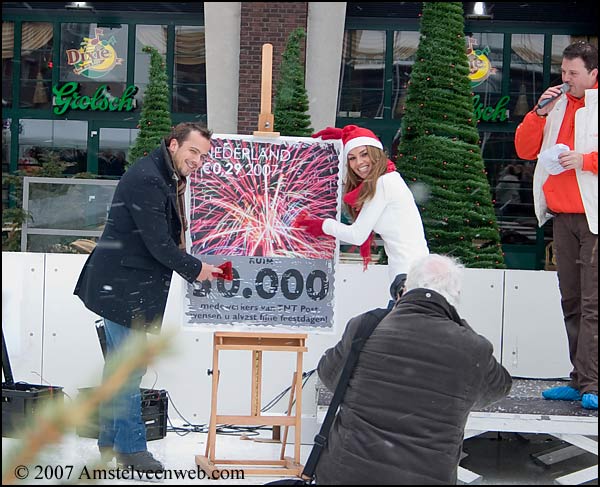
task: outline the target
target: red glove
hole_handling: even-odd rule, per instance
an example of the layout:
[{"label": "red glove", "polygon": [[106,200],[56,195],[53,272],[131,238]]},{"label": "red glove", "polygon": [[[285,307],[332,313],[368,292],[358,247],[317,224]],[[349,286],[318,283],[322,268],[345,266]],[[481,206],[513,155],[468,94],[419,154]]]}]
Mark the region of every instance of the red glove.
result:
[{"label": "red glove", "polygon": [[233,280],[232,266],[232,262],[231,261],[227,261],[222,264],[218,266],[217,267],[223,271],[221,274],[213,273],[213,276],[217,278],[222,278],[227,281],[229,281]]},{"label": "red glove", "polygon": [[311,235],[315,237],[320,237],[326,235],[322,229],[324,219],[316,218],[308,218],[308,212],[302,211],[295,220],[292,225],[295,228],[301,228],[308,232]]},{"label": "red glove", "polygon": [[338,139],[342,139],[342,129],[331,127],[327,127],[327,128],[316,133],[311,135],[313,138],[317,138],[321,137],[322,140]]}]

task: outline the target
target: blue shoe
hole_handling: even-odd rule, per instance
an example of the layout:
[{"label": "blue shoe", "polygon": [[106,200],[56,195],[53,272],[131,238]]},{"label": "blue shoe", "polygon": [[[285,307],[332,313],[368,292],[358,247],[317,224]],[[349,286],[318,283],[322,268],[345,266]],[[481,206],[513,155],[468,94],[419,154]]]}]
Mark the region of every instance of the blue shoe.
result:
[{"label": "blue shoe", "polygon": [[574,388],[570,386],[558,386],[560,387],[555,387],[542,392],[543,399],[555,400],[576,401],[581,400],[581,395],[579,391]]},{"label": "blue shoe", "polygon": [[597,394],[593,393],[584,393],[582,399],[582,407],[586,409],[597,410],[598,408],[598,398]]}]

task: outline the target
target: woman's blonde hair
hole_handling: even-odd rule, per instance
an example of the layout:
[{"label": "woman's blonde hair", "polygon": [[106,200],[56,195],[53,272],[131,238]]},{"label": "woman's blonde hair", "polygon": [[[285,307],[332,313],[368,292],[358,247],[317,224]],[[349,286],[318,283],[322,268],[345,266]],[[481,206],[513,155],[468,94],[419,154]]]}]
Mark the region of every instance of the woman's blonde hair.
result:
[{"label": "woman's blonde hair", "polygon": [[[365,146],[368,154],[372,162],[373,167],[367,178],[364,180],[356,175],[346,160],[348,168],[344,189],[344,195],[352,191],[362,183],[362,186],[355,206],[360,210],[365,202],[373,198],[376,190],[376,186],[378,178],[387,172],[387,165],[388,159],[387,155],[383,150],[373,146]],[[357,212],[354,207],[346,204],[347,209],[353,218],[356,218]]]}]

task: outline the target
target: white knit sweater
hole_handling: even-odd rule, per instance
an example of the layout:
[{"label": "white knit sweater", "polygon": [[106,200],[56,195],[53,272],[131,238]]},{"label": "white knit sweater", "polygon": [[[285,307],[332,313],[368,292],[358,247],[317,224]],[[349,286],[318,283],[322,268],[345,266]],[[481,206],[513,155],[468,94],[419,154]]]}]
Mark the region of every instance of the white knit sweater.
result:
[{"label": "white knit sweater", "polygon": [[351,225],[345,225],[333,219],[326,219],[322,227],[324,232],[352,245],[362,245],[373,230],[381,236],[388,259],[390,284],[399,273],[408,273],[411,262],[429,253],[419,212],[411,192],[398,172],[390,172],[379,177],[376,187],[376,192],[373,198],[365,202],[355,222]]}]

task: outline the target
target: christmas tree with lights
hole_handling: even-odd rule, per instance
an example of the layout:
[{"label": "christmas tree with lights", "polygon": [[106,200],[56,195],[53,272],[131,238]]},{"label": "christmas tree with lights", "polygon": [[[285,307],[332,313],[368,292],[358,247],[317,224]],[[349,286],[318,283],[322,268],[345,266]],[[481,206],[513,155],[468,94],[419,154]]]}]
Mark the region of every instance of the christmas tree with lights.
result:
[{"label": "christmas tree with lights", "polygon": [[140,158],[145,156],[160,145],[162,139],[168,135],[173,127],[169,107],[169,87],[167,81],[166,66],[162,57],[155,47],[145,46],[142,51],[150,54],[149,82],[144,93],[141,113],[138,127],[140,131],[133,145],[130,149],[128,158],[129,166],[134,163]]},{"label": "christmas tree with lights", "polygon": [[309,105],[307,92],[305,88],[304,69],[301,59],[300,43],[305,36],[303,28],[297,28],[290,35],[282,57],[280,68],[280,76],[277,86],[274,114],[274,127],[281,135],[296,136],[310,136],[313,132],[308,111]]},{"label": "christmas tree with lights", "polygon": [[455,257],[468,267],[491,268],[504,268],[504,261],[490,188],[479,145],[480,141],[474,109],[464,31],[463,5],[459,2],[428,2],[423,4],[419,45],[409,84],[396,166],[412,190],[420,210],[430,251]]}]

